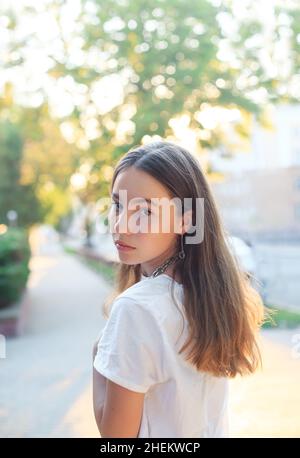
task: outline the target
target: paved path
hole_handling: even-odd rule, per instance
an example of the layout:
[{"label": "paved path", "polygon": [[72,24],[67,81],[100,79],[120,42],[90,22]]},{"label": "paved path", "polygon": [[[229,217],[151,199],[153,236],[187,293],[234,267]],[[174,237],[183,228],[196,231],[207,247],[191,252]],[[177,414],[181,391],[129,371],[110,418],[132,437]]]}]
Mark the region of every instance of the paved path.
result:
[{"label": "paved path", "polygon": [[238,377],[231,381],[231,437],[300,437],[300,328],[295,330],[263,330],[260,344],[263,356],[263,369],[255,374],[244,378]]},{"label": "paved path", "polygon": [[93,344],[104,323],[101,313],[101,304],[108,291],[106,283],[71,256],[57,253],[52,256],[35,256],[31,262],[32,273],[29,284],[30,292],[30,307],[26,331],[22,337],[7,340],[6,359],[0,359],[0,437],[56,437],[97,436],[97,431],[92,412],[91,378],[92,358],[91,354]]},{"label": "paved path", "polygon": [[[92,412],[91,381],[91,352],[93,343],[104,323],[101,313],[101,305],[109,290],[107,284],[73,257],[65,254],[58,249],[36,255],[31,262],[32,273],[29,282],[31,302],[26,331],[22,337],[7,340],[7,359],[0,359],[0,437],[76,437],[97,436],[97,431]],[[237,378],[231,382],[231,436],[300,436],[300,358],[293,351],[292,338],[298,331],[264,331],[261,342],[265,366],[263,371],[243,379]]]}]

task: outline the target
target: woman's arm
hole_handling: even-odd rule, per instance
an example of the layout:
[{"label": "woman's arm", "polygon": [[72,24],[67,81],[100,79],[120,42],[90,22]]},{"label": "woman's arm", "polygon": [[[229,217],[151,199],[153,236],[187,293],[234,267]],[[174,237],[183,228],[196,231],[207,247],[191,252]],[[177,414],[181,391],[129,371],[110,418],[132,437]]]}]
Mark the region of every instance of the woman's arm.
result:
[{"label": "woman's arm", "polygon": [[142,418],[144,399],[145,393],[135,392],[115,383],[108,379],[107,380],[107,385],[106,396],[100,426],[100,433],[102,438],[136,438],[138,435]]},{"label": "woman's arm", "polygon": [[[137,437],[139,432],[143,411],[144,393],[135,392],[113,382],[105,377],[93,367],[93,405],[95,418],[101,437]],[[96,355],[98,342],[96,342],[93,349],[93,361]]]},{"label": "woman's arm", "polygon": [[[104,403],[102,399],[98,399],[98,395],[103,388],[101,386],[103,382],[100,380],[101,374],[99,374],[93,367],[93,404],[94,414],[97,425],[99,431],[100,433],[100,427],[103,414]],[[105,385],[107,380],[105,377]]]},{"label": "woman's arm", "polygon": [[[107,379],[103,376],[93,367],[93,406],[94,414],[97,426],[100,433],[100,428],[102,417],[105,398],[106,387],[106,383]],[[98,341],[94,344],[93,351],[93,362],[97,352]]]}]

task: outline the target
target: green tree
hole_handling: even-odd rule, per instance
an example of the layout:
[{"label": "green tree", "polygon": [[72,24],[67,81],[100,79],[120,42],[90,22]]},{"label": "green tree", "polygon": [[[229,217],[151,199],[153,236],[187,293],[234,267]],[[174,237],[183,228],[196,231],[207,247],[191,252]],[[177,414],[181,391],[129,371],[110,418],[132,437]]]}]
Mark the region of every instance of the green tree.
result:
[{"label": "green tree", "polygon": [[17,212],[19,225],[26,226],[36,222],[39,218],[39,204],[34,192],[32,185],[22,185],[20,182],[22,156],[23,148],[23,140],[18,128],[13,124],[8,121],[0,123],[0,212],[0,221],[3,223],[8,223],[7,212],[13,210]]},{"label": "green tree", "polygon": [[[69,180],[74,171],[85,174],[86,185],[76,191],[83,202],[87,203],[107,194],[113,168],[121,155],[148,135],[170,136],[173,132],[169,119],[185,115],[190,127],[196,133],[199,151],[222,146],[234,152],[233,138],[220,126],[209,128],[198,114],[209,107],[237,108],[241,114],[240,121],[235,124],[235,133],[243,140],[247,141],[251,132],[251,114],[262,120],[268,102],[300,100],[299,91],[290,89],[289,81],[297,81],[299,66],[299,6],[286,6],[282,4],[275,9],[274,30],[269,30],[266,44],[264,21],[257,13],[258,2],[247,2],[244,18],[237,18],[234,2],[227,0],[218,3],[207,0],[160,0],[154,1],[130,0],[82,0],[72,32],[64,28],[66,12],[60,0],[39,7],[39,11],[54,13],[58,32],[59,53],[53,45],[47,48],[39,43],[33,32],[28,39],[12,33],[5,66],[21,71],[31,46],[41,46],[48,59],[47,83],[64,83],[72,96],[73,112],[56,120],[47,108],[52,99],[45,86],[35,90],[44,99],[39,108],[25,109],[18,118],[23,128],[25,143],[22,175],[25,183],[34,183],[35,192],[44,203],[43,208],[55,220],[67,205]],[[110,84],[110,76],[122,81],[122,98],[106,109],[103,91],[97,92],[97,85]],[[278,41],[289,36],[285,67],[276,56]],[[65,141],[58,127],[67,122],[74,132],[72,145]],[[9,21],[7,29],[12,32],[18,27],[18,15],[6,14]],[[26,14],[39,15],[38,11],[32,6],[25,9]],[[66,198],[66,205],[59,208],[63,194]],[[274,67],[270,70],[265,61],[270,61]],[[78,89],[84,97],[75,96]],[[96,132],[89,133],[91,124]]]}]

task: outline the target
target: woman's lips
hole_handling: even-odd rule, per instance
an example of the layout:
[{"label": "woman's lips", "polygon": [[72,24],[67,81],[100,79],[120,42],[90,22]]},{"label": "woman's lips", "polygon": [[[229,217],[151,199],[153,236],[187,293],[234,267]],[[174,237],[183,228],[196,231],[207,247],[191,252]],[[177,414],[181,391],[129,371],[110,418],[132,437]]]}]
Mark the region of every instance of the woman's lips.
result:
[{"label": "woman's lips", "polygon": [[132,246],[125,245],[120,242],[116,241],[115,244],[117,249],[121,251],[127,251],[135,249],[135,247],[130,247]]}]

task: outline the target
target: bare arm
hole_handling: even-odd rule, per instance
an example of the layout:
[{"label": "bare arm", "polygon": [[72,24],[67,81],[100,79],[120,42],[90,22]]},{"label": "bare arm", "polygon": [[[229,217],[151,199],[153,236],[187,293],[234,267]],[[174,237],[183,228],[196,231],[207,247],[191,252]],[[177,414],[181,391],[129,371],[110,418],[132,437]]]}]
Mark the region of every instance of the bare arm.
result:
[{"label": "bare arm", "polygon": [[[99,432],[102,438],[111,437],[137,437],[139,432],[143,411],[144,393],[135,392],[119,385],[106,378],[93,367],[93,405],[95,418]],[[93,361],[96,355],[98,342],[96,342],[93,349]],[[103,392],[105,392],[105,397],[103,400]]]},{"label": "bare arm", "polygon": [[[106,389],[106,383],[107,379],[97,372],[93,366],[93,406],[94,414],[97,426],[100,433],[100,427],[102,418],[103,410],[104,405],[103,392],[105,393]],[[98,340],[94,345],[93,350],[93,361],[94,361],[97,351]]]},{"label": "bare arm", "polygon": [[105,401],[102,418],[100,425],[100,433],[102,438],[136,438],[139,432],[143,411],[144,393],[135,392],[119,385],[107,379],[107,389]]}]

